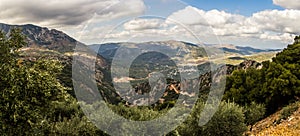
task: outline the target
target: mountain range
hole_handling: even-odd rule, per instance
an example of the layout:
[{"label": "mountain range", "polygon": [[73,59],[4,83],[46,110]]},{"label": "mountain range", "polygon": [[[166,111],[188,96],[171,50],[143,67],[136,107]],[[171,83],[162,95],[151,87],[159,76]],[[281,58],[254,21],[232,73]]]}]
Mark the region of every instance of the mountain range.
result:
[{"label": "mountain range", "polygon": [[[21,28],[22,32],[26,37],[29,47],[35,47],[35,46],[60,52],[73,52],[76,45],[79,44],[84,44],[78,41],[73,38],[62,32],[54,29],[49,29],[45,27],[41,27],[34,25],[30,24],[22,25],[12,25],[0,23],[0,29],[5,33],[9,33],[10,30],[15,27]],[[277,52],[282,50],[280,49],[260,49],[249,47],[235,46],[231,44],[224,44],[220,45],[216,44],[196,44],[180,41],[176,41],[172,40],[172,41],[151,42],[141,43],[113,43],[97,44],[89,45],[90,48],[96,51],[106,59],[110,59],[114,54],[117,48],[126,44],[133,46],[136,46],[142,44],[151,44],[169,46],[167,45],[176,46],[181,45],[192,48],[193,47],[203,47],[202,45],[206,47],[215,47],[223,50],[225,54],[237,55],[235,56],[253,55],[259,53]]]},{"label": "mountain range", "polygon": [[[135,52],[131,50],[135,51],[140,48],[146,48],[150,50],[159,50],[159,51],[171,54],[175,54],[175,56],[167,56],[160,53],[155,53],[143,54],[135,60],[130,69],[130,78],[134,79],[134,80],[143,78],[147,79],[149,74],[158,70],[165,74],[170,78],[174,77],[179,71],[175,69],[179,68],[174,64],[173,60],[181,61],[187,63],[191,62],[198,63],[198,69],[207,69],[209,66],[206,59],[202,59],[207,57],[207,55],[204,48],[199,45],[191,43],[179,41],[164,41],[156,42],[134,43],[110,43],[87,46],[62,32],[54,29],[50,29],[29,24],[27,25],[16,25],[0,24],[0,28],[4,33],[8,34],[12,28],[20,28],[22,32],[26,37],[28,44],[22,51],[23,57],[28,59],[35,60],[40,58],[49,59],[56,59],[61,61],[66,66],[60,78],[64,85],[73,89],[73,83],[81,84],[79,85],[87,90],[88,90],[84,96],[89,100],[92,100],[93,96],[96,96],[92,89],[83,82],[88,79],[78,78],[82,80],[72,80],[72,63],[74,55],[79,55],[73,53],[76,46],[82,46],[85,50],[81,52],[85,54],[88,61],[90,55],[88,50],[91,49],[98,53],[96,64],[96,81],[100,92],[106,101],[113,103],[121,102],[122,100],[112,86],[112,82],[110,68],[112,60],[120,47],[126,47],[122,50],[129,55]],[[230,45],[225,46],[213,45],[205,45],[205,47],[210,48],[212,47],[225,50],[225,54],[231,55],[234,54],[238,56],[249,55],[265,52],[273,52],[278,50],[264,50],[247,47],[241,47]],[[252,61],[245,61],[245,63],[238,66],[228,65],[227,66],[229,70],[229,74],[235,69],[244,69],[250,67],[257,67],[260,65]],[[133,86],[137,90],[132,90],[137,92],[142,89],[142,92],[149,92],[150,86],[143,80],[140,82],[135,82]],[[90,71],[89,66],[86,66],[84,61],[80,62],[81,70],[77,76],[82,77],[85,71]],[[176,81],[169,82],[169,91],[173,91],[175,86],[180,87]],[[195,60],[180,60],[179,57],[189,56],[190,53],[192,57],[197,59]],[[211,73],[202,73],[202,77],[204,81],[208,81]],[[166,96],[165,98],[172,99],[174,97]],[[74,89],[70,93],[75,96]],[[121,59],[129,57],[127,56],[121,56]],[[176,90],[180,90],[178,87]],[[210,84],[205,85],[209,86]]]},{"label": "mountain range", "polygon": [[190,49],[191,48],[206,48],[208,49],[212,47],[224,51],[225,55],[230,57],[235,56],[240,56],[238,57],[254,55],[260,53],[265,53],[278,52],[282,50],[283,49],[259,49],[251,47],[236,46],[231,44],[196,44],[180,41],[176,41],[172,40],[170,41],[161,41],[155,42],[135,43],[113,43],[97,44],[89,45],[89,47],[93,50],[97,52],[105,58],[107,59],[111,59],[114,55],[116,50],[120,47],[137,47],[140,45],[155,45],[172,46],[177,47],[181,45],[186,47]]}]

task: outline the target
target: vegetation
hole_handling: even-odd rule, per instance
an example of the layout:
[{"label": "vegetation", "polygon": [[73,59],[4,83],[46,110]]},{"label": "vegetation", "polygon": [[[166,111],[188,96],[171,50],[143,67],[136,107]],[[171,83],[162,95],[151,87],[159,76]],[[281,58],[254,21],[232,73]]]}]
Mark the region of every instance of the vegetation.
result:
[{"label": "vegetation", "polygon": [[245,122],[245,117],[243,111],[243,107],[237,105],[237,104],[230,102],[222,102],[219,107],[217,111],[211,119],[206,125],[200,127],[199,128],[198,123],[203,106],[204,108],[204,103],[202,102],[198,102],[189,118],[171,134],[176,135],[174,134],[181,135],[210,135],[208,136],[222,135],[226,136],[227,135],[236,135],[238,136],[243,134],[247,129]]},{"label": "vegetation", "polygon": [[[8,37],[0,32],[0,73],[0,89],[1,93],[0,98],[0,119],[0,135],[107,135],[90,122],[81,110],[71,90],[71,81],[65,78],[71,74],[69,73],[62,74],[72,67],[65,67],[60,61],[52,59],[42,58],[36,61],[20,57],[20,49],[26,45],[24,38],[18,29],[13,29]],[[199,99],[192,111],[192,112],[184,122],[168,135],[243,135],[247,129],[247,125],[253,125],[267,115],[273,113],[280,108],[284,107],[281,114],[280,119],[286,119],[299,108],[297,104],[293,104],[286,107],[289,103],[297,101],[300,96],[300,45],[296,36],[295,43],[276,55],[272,61],[264,61],[262,69],[256,69],[252,68],[245,70],[235,70],[227,79],[226,91],[224,97],[217,111],[208,123],[203,126],[198,126],[200,115],[205,103]],[[143,121],[151,120],[165,114],[168,110],[174,106],[175,100],[153,107],[130,107],[121,103],[118,105],[108,104],[110,108],[116,113],[130,120]],[[142,130],[146,132],[153,131],[154,128],[145,128],[145,126],[138,126],[131,128],[123,124],[117,124],[121,126],[121,131],[127,134],[129,130],[133,129]],[[110,88],[98,86],[102,94],[108,93]],[[175,111],[179,118],[180,111]],[[117,101],[122,101],[119,97]],[[91,107],[96,105],[86,105]],[[137,74],[146,74],[141,72]],[[100,111],[104,109],[96,109]],[[157,127],[161,127],[159,123]],[[95,117],[100,116],[95,114]]]},{"label": "vegetation", "polygon": [[[299,102],[297,102],[291,104],[271,115],[260,121],[254,125],[252,131],[246,134],[252,135],[265,136],[265,135],[280,136],[284,135],[287,136],[294,136],[299,135],[300,131],[300,109],[297,109],[297,111],[293,112],[297,106],[297,104],[299,108]],[[282,119],[283,115],[283,113],[285,117],[286,115],[286,119]],[[284,114],[287,113],[289,114]]]},{"label": "vegetation", "polygon": [[293,103],[283,108],[279,118],[279,121],[283,119],[284,120],[291,116],[297,109],[298,111],[299,105],[299,103]]},{"label": "vegetation", "polygon": [[255,102],[251,102],[251,104],[244,107],[245,121],[246,124],[251,126],[250,129],[250,130],[252,129],[252,125],[253,125],[258,121],[263,118],[265,114],[265,110],[266,110],[264,105],[262,104],[256,104]]},{"label": "vegetation", "polygon": [[62,86],[57,77],[63,67],[58,60],[46,60],[30,61],[19,57],[19,49],[26,45],[23,37],[18,29],[13,29],[7,38],[3,33],[0,33],[0,50],[1,54],[0,63],[0,88],[1,92],[0,99],[1,106],[0,107],[1,114],[0,115],[0,123],[1,127],[0,132],[1,135],[34,135],[57,134],[65,134],[74,135],[89,134],[97,130],[100,133],[95,127],[84,118],[74,98],[71,97],[67,92],[68,88]]},{"label": "vegetation", "polygon": [[263,69],[251,69],[234,71],[232,75],[227,78],[226,92],[224,98],[226,100],[231,100],[241,105],[246,105],[252,102],[261,103],[266,105],[267,114],[273,113],[282,107],[292,102],[297,100],[300,95],[300,76],[299,72],[300,68],[300,43],[295,43],[290,45],[285,49],[281,52],[276,55],[272,60],[272,62],[268,61],[263,62]]}]

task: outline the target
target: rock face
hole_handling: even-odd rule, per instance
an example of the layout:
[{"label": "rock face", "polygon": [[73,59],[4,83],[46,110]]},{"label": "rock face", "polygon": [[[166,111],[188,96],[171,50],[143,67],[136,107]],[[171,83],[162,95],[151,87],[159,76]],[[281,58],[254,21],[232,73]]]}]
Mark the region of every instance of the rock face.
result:
[{"label": "rock face", "polygon": [[27,25],[12,25],[4,24],[0,23],[0,30],[4,31],[5,33],[9,33],[12,28],[20,28],[22,32],[26,37],[27,42],[29,47],[35,46],[40,47],[61,52],[69,52],[73,51],[76,45],[81,43],[78,42],[74,39],[62,32],[54,29],[50,30],[50,29],[29,24]]},{"label": "rock face", "polygon": [[227,67],[227,74],[229,75],[235,70],[245,70],[251,68],[259,69],[262,68],[262,64],[258,62],[251,60],[246,60],[238,65],[232,65],[228,64],[226,65]]}]

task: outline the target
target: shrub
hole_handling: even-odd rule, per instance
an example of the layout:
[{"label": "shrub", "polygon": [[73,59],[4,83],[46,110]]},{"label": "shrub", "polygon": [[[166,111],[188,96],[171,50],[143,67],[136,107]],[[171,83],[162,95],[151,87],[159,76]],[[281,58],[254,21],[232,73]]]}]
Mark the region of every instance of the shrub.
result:
[{"label": "shrub", "polygon": [[202,135],[213,136],[219,135],[226,136],[239,136],[243,134],[247,129],[246,125],[244,124],[245,118],[243,112],[243,108],[234,103],[228,102],[222,102],[220,105],[218,110],[209,122],[204,126],[203,127]]},{"label": "shrub", "polygon": [[266,110],[265,105],[263,104],[258,104],[254,102],[253,101],[250,105],[246,105],[244,108],[245,119],[245,123],[248,125],[252,125],[256,123],[258,121],[264,117]]},{"label": "shrub", "polygon": [[295,103],[291,104],[283,108],[279,118],[279,120],[285,119],[284,120],[286,119],[294,113],[299,107],[299,103]]},{"label": "shrub", "polygon": [[198,126],[199,122],[198,121],[204,106],[204,102],[198,102],[195,106],[192,113],[183,124],[179,126],[176,130],[169,134],[170,135],[189,135],[193,136],[200,135],[204,135],[213,136],[220,135],[225,136],[223,135],[237,136],[242,135],[247,129],[247,128],[244,122],[245,118],[243,112],[243,107],[241,107],[234,103],[226,102],[221,102],[219,108],[215,114],[207,124],[203,126]]}]

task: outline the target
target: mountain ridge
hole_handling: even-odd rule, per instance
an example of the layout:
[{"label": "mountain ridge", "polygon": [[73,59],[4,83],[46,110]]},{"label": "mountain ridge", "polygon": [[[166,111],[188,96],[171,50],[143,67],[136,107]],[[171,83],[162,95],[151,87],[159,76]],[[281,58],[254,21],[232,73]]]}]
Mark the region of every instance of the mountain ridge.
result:
[{"label": "mountain ridge", "polygon": [[0,24],[0,28],[4,33],[9,34],[11,29],[13,28],[17,28],[21,29],[21,33],[26,36],[26,40],[28,43],[28,47],[32,47],[36,46],[52,50],[58,51],[62,53],[67,52],[73,52],[77,44],[83,45],[82,43],[69,36],[63,32],[55,29],[50,29],[46,27],[42,27],[31,24],[19,25],[12,25],[1,23]]},{"label": "mountain ridge", "polygon": [[[188,42],[172,40],[167,40],[169,41],[154,41],[137,43],[131,42],[117,42],[98,44],[92,44],[87,46],[89,47],[95,51],[100,51],[100,54],[106,51],[103,50],[114,50],[119,47],[122,46],[126,46],[126,44],[134,45],[145,44],[165,45],[184,45],[194,47],[199,47],[208,48],[208,49],[212,47],[221,50],[223,50],[225,54],[239,56],[251,55],[261,53],[278,52],[282,50],[283,49],[261,49],[255,48],[248,46],[245,47],[241,46],[236,46],[232,44],[219,44],[221,45],[215,44],[196,44]],[[107,46],[109,45],[110,47]]]}]

